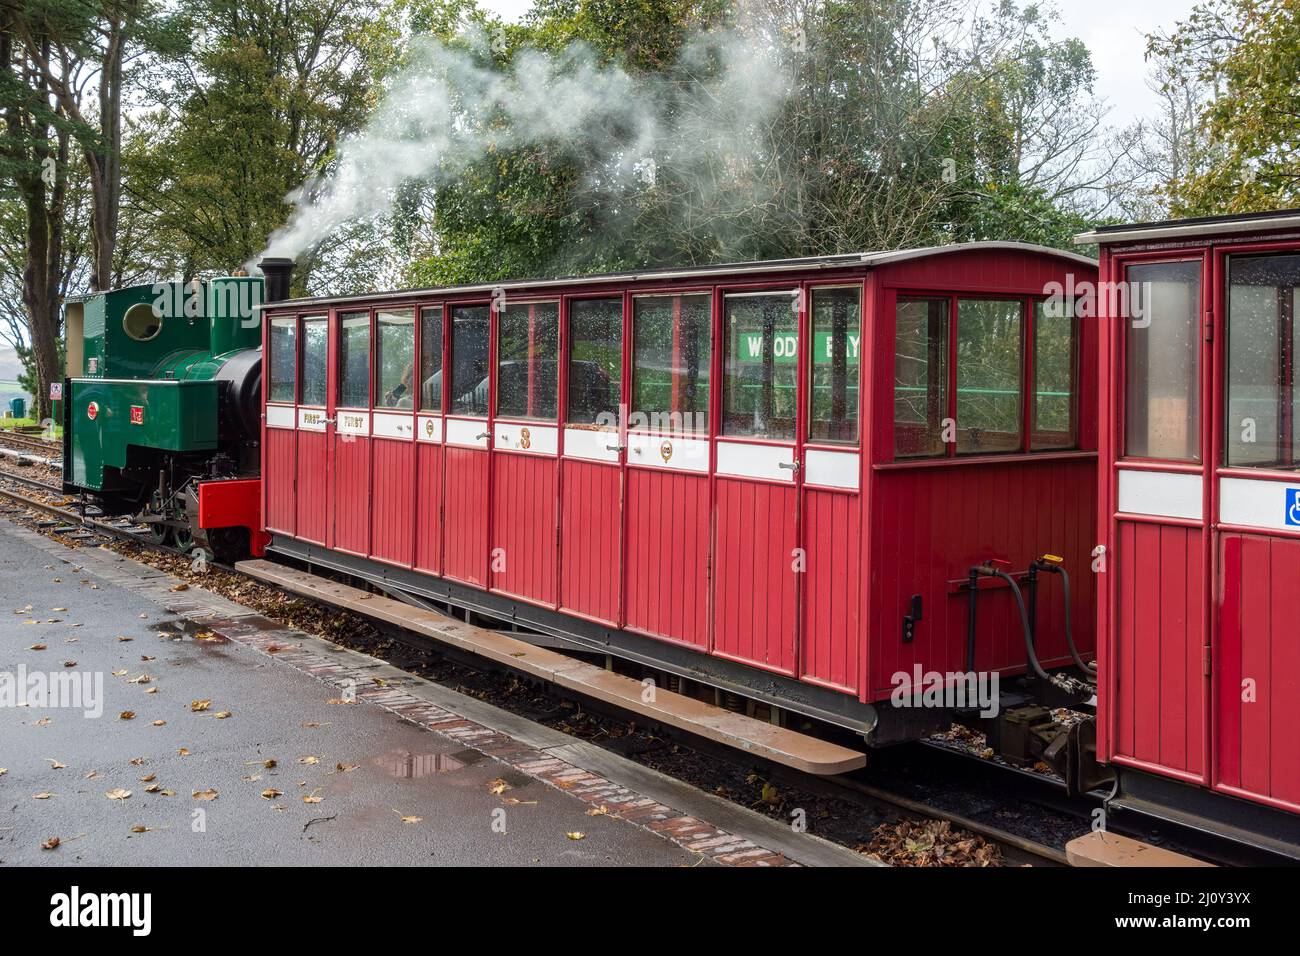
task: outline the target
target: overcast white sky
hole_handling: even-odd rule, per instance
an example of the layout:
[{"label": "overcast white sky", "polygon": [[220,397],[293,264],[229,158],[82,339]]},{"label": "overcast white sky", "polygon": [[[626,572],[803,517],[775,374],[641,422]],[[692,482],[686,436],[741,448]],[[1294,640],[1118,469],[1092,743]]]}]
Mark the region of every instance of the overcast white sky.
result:
[{"label": "overcast white sky", "polygon": [[[1098,91],[1111,105],[1110,121],[1117,127],[1155,110],[1155,99],[1145,85],[1146,66],[1144,59],[1146,33],[1171,27],[1190,13],[1195,0],[1061,0],[1058,7],[1062,18],[1057,28],[1060,36],[1075,36],[1087,43],[1098,71]],[[509,20],[518,20],[531,8],[531,0],[478,0],[482,6]],[[0,380],[13,378],[16,373],[16,355],[9,349],[0,346]]]}]

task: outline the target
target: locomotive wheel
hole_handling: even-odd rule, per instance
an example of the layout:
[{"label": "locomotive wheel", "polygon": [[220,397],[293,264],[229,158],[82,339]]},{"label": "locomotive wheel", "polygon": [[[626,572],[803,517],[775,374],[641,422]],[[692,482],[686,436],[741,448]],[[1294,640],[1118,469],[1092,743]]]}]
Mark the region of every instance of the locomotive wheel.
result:
[{"label": "locomotive wheel", "polygon": [[176,548],[184,553],[189,554],[194,545],[194,539],[192,531],[188,525],[184,527],[173,527],[169,529],[169,543]]},{"label": "locomotive wheel", "polygon": [[150,523],[145,526],[146,530],[140,533],[145,541],[153,545],[163,545],[167,540],[170,533],[170,529],[167,525],[158,523]]}]

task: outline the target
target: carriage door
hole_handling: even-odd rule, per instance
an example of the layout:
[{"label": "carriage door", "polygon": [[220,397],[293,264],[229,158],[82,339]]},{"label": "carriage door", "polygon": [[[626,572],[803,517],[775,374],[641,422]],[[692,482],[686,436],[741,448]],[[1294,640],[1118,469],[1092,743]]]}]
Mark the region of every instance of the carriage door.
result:
[{"label": "carriage door", "polygon": [[614,626],[620,623],[623,526],[623,465],[626,449],[626,423],[619,414],[624,380],[623,295],[567,300],[566,388],[561,485],[561,546],[560,605],[566,609]]},{"label": "carriage door", "polygon": [[1203,256],[1175,261],[1130,260],[1124,269],[1129,308],[1116,319],[1123,347],[1121,456],[1117,463],[1112,565],[1117,602],[1115,629],[1116,683],[1113,710],[1115,760],[1198,782],[1205,782],[1208,683],[1207,586],[1208,561],[1206,468],[1211,435],[1203,407],[1210,367]]},{"label": "carriage door", "polygon": [[1219,788],[1294,811],[1300,808],[1300,736],[1294,731],[1300,720],[1300,586],[1300,414],[1296,370],[1297,316],[1300,312],[1300,250],[1235,251],[1219,257],[1216,287],[1224,290],[1224,418],[1218,482],[1218,625],[1213,656],[1215,680],[1214,781]]},{"label": "carriage door", "polygon": [[448,381],[444,447],[443,568],[445,576],[484,588],[488,580],[489,456],[491,309],[489,305],[457,305],[450,308],[450,356],[445,365]]},{"label": "carriage door", "polygon": [[859,447],[862,288],[861,284],[811,289],[804,341],[808,344],[800,378],[809,386],[800,407],[806,409],[801,454],[801,538],[805,556],[799,650],[801,678],[847,692],[859,689],[861,558],[860,456]]},{"label": "carriage door", "polygon": [[559,342],[559,302],[508,302],[497,313],[496,382],[491,471],[490,578],[492,589],[547,606],[556,604],[558,546]]},{"label": "carriage door", "polygon": [[342,313],[339,318],[337,365],[337,383],[330,441],[332,460],[328,474],[332,488],[333,536],[331,546],[335,549],[360,556],[369,556],[371,492],[370,486],[371,382],[371,315],[368,311]]},{"label": "carriage door", "polygon": [[263,507],[264,525],[267,530],[293,536],[295,532],[296,428],[296,403],[299,318],[291,316],[272,316],[267,323],[266,362],[266,397],[263,466]]},{"label": "carriage door", "polygon": [[722,305],[722,385],[720,427],[715,450],[715,508],[714,651],[719,655],[792,676],[796,676],[800,578],[807,561],[800,548],[799,515],[800,462],[797,447],[799,416],[799,351],[802,297],[798,289],[724,294]]},{"label": "carriage door", "polygon": [[329,509],[329,486],[321,477],[327,474],[328,445],[329,344],[328,319],[325,315],[302,318],[296,420],[296,446],[294,482],[295,534],[297,538],[326,546]]},{"label": "carriage door", "polygon": [[416,313],[414,309],[378,309],[375,319],[375,381],[372,450],[373,483],[370,504],[371,554],[375,559],[404,566],[413,565],[415,522],[411,519],[416,503],[415,480],[416,453],[414,412],[417,398],[416,339]]}]

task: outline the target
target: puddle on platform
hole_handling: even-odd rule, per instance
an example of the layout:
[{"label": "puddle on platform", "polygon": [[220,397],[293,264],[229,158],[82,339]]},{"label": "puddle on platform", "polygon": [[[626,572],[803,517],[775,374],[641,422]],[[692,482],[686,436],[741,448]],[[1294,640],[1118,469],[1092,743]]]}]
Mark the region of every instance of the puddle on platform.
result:
[{"label": "puddle on platform", "polygon": [[190,642],[202,647],[214,647],[230,643],[229,639],[213,631],[210,625],[178,617],[157,619],[153,624],[155,632],[160,639],[166,639],[175,642]]}]

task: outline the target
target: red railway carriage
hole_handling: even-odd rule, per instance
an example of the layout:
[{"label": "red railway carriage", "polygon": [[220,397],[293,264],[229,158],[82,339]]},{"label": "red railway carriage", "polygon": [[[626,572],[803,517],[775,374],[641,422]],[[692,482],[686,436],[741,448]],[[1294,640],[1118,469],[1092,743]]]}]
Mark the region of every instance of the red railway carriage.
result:
[{"label": "red railway carriage", "polygon": [[1099,605],[1099,757],[1120,769],[1120,805],[1158,803],[1300,843],[1295,819],[1263,810],[1300,811],[1300,567],[1300,397],[1296,389],[1297,316],[1300,304],[1300,211],[1102,228],[1078,240],[1100,243],[1101,411],[1099,537],[1107,552]]},{"label": "red railway carriage", "polygon": [[[1059,554],[1076,574],[1072,616],[1083,652],[1092,650],[1090,557],[1096,470],[1096,327],[1077,320],[1060,290],[1095,280],[1095,263],[1081,256],[1035,246],[988,242],[937,248],[276,303],[267,313],[263,512],[275,553],[488,616],[770,706],[828,721],[879,742],[906,734],[882,719],[898,673],[1024,670],[1025,646],[1010,588],[992,577],[978,582],[979,615],[971,615],[971,565],[996,560],[1021,575],[1044,551]],[[1037,648],[1045,665],[1068,661],[1059,591],[1045,590],[1038,614]]]}]

